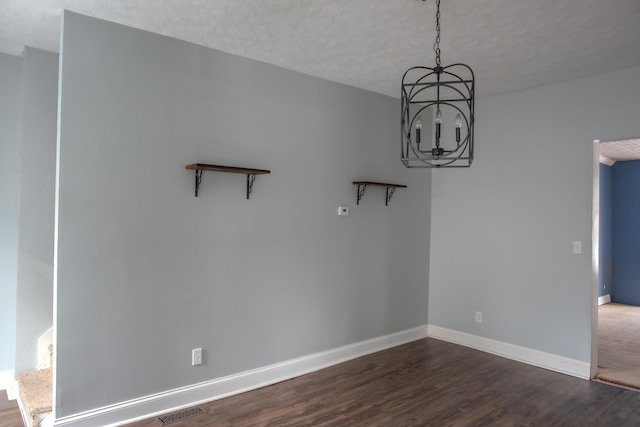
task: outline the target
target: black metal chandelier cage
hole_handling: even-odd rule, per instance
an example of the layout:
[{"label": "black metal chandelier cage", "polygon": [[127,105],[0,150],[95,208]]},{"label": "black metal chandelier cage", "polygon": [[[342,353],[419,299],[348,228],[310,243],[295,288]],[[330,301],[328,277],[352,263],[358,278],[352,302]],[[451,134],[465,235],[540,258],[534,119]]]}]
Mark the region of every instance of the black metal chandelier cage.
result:
[{"label": "black metal chandelier cage", "polygon": [[469,66],[459,63],[442,67],[440,59],[440,0],[436,0],[437,4],[436,26],[437,34],[434,49],[436,56],[436,67],[419,66],[410,68],[403,74],[401,90],[401,103],[402,161],[406,167],[413,168],[468,167],[472,164],[474,152],[474,101],[475,81],[473,72]]}]

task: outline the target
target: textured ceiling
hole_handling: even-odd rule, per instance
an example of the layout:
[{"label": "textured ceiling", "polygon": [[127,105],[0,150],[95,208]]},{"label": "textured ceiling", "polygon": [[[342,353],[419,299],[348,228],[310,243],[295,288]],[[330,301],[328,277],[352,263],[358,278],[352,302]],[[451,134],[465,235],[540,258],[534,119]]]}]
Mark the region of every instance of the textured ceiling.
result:
[{"label": "textured ceiling", "polygon": [[[435,64],[432,46],[435,35],[435,1],[402,0],[17,0],[0,0],[0,52],[19,55],[25,45],[58,52],[61,10],[65,9],[154,32],[259,60],[315,76],[398,97],[401,75],[410,66]],[[447,65],[456,62],[466,63],[474,69],[479,97],[533,87],[640,64],[640,0],[442,0],[442,64]]]},{"label": "textured ceiling", "polygon": [[612,161],[617,161],[640,160],[640,139],[625,139],[627,140],[605,141],[600,144],[600,155]]}]

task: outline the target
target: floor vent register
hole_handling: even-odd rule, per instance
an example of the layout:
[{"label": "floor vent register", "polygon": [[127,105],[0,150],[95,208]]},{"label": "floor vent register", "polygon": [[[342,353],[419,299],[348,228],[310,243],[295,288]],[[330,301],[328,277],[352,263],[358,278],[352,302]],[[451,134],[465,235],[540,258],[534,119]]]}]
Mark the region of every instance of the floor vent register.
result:
[{"label": "floor vent register", "polygon": [[157,418],[161,425],[165,425],[203,414],[207,412],[199,407],[193,407],[178,411],[173,413],[163,415]]}]

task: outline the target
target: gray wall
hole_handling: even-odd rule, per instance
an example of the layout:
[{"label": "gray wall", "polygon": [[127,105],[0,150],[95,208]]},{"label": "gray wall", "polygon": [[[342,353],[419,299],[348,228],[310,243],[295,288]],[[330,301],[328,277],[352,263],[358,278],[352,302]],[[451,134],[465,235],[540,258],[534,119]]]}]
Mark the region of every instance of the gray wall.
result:
[{"label": "gray wall", "polygon": [[[430,172],[405,169],[398,158],[398,100],[137,30],[65,12],[61,61],[61,118],[57,191],[57,349],[56,415],[60,417],[427,324],[430,196]],[[272,174],[258,177],[250,200],[245,200],[245,176],[205,172],[199,198],[194,197],[193,173],[184,167],[194,161],[271,169]],[[352,181],[360,179],[405,183],[409,189],[399,189],[388,207],[384,206],[384,189],[370,187],[358,207]],[[197,346],[205,349],[204,366],[190,367],[190,351]],[[351,206],[350,217],[337,217],[339,205]]]},{"label": "gray wall", "polygon": [[27,47],[24,52],[23,71],[23,110],[20,176],[20,203],[18,257],[18,277],[16,309],[16,344],[15,367],[17,373],[37,368],[37,338],[53,324],[53,253],[54,219],[55,167],[57,121],[58,54]]},{"label": "gray wall", "polygon": [[[638,100],[640,96],[640,67],[619,71],[480,100],[477,104],[477,146],[475,163],[470,170],[434,171],[432,192],[431,257],[429,304],[429,323],[435,325],[527,347],[583,361],[591,361],[591,319],[596,289],[592,281],[591,242],[593,174],[593,140],[640,136]],[[583,241],[582,255],[571,254],[573,240]],[[475,310],[484,312],[483,323],[474,323]]]},{"label": "gray wall", "polygon": [[15,342],[16,338],[15,332],[17,259],[18,235],[19,185],[21,118],[21,78],[22,58],[16,57],[0,53],[0,216],[0,371],[14,369]]}]

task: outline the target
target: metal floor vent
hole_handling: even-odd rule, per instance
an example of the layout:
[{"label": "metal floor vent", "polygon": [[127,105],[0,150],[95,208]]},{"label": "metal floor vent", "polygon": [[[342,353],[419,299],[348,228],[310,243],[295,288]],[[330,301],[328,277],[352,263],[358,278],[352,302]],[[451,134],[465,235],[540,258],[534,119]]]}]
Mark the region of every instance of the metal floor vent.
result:
[{"label": "metal floor vent", "polygon": [[183,420],[188,418],[206,413],[207,412],[199,407],[192,407],[158,417],[158,421],[159,421],[161,425],[166,425],[175,422]]}]

